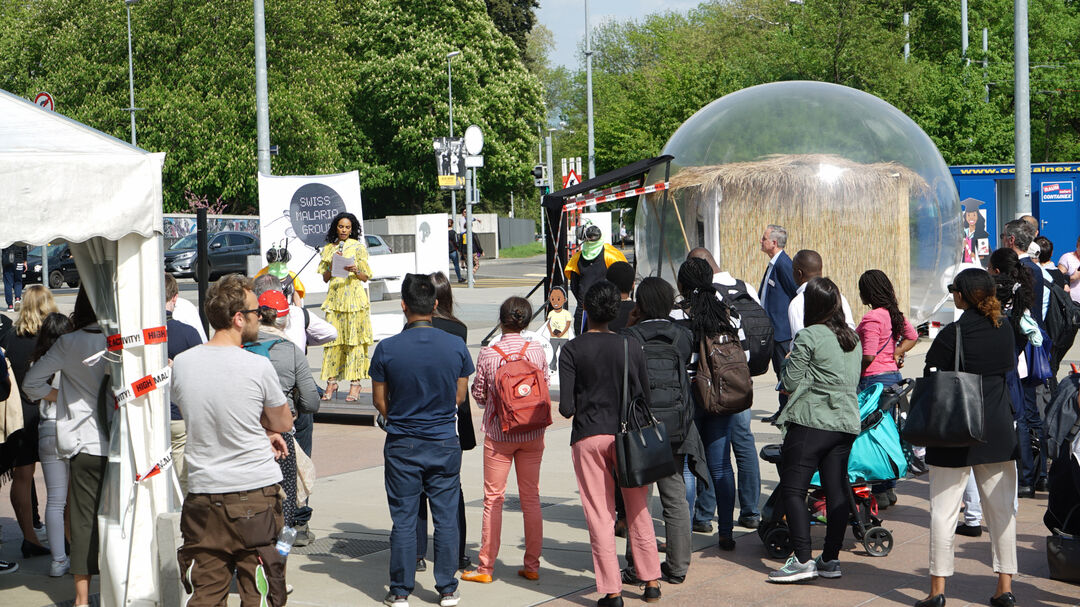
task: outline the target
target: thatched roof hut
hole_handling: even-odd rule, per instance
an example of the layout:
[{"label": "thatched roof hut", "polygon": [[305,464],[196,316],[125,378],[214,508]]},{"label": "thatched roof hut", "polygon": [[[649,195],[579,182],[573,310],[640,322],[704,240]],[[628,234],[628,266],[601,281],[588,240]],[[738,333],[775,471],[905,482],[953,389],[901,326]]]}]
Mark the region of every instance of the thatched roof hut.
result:
[{"label": "thatched roof hut", "polygon": [[[723,268],[757,287],[769,261],[760,250],[759,238],[768,224],[784,225],[789,235],[786,249],[791,256],[800,249],[814,249],[823,256],[825,274],[835,281],[852,304],[855,316],[862,316],[857,287],[858,278],[866,269],[877,268],[889,275],[897,291],[901,310],[909,310],[910,264],[909,205],[912,199],[926,194],[930,186],[919,174],[897,163],[860,164],[839,156],[821,154],[773,155],[753,161],[707,166],[681,168],[671,179],[670,209],[662,209],[663,196],[650,196],[646,202],[653,217],[665,217],[668,256],[676,264],[682,260],[675,257],[673,248],[704,246],[710,248]],[[670,229],[672,218],[680,224],[681,234]]]}]

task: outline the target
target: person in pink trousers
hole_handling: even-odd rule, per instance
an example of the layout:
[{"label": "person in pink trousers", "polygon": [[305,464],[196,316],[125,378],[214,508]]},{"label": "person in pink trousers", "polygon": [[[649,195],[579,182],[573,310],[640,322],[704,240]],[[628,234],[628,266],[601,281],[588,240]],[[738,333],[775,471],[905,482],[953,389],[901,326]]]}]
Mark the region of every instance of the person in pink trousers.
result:
[{"label": "person in pink trousers", "polygon": [[[629,368],[629,399],[649,397],[646,363],[640,342],[621,336],[611,332],[607,326],[619,312],[620,292],[613,283],[603,280],[591,286],[583,298],[588,330],[564,346],[560,353],[560,414],[573,419],[571,441],[573,463],[590,537],[597,591],[602,594],[597,607],[622,607],[622,582],[615,542],[615,435],[618,430],[624,368]],[[652,519],[647,507],[649,486],[621,489],[629,528],[628,538],[638,578],[644,581],[642,598],[649,603],[660,600],[660,565]]]},{"label": "person in pink trousers", "polygon": [[461,580],[483,583],[491,583],[501,541],[502,511],[508,475],[512,466],[516,466],[517,480],[521,509],[524,519],[525,549],[523,566],[517,574],[529,580],[538,580],[543,528],[539,491],[540,467],[544,449],[544,428],[520,433],[504,432],[494,406],[496,372],[505,362],[519,354],[543,372],[545,383],[550,377],[544,350],[540,344],[527,341],[520,333],[527,328],[532,316],[532,307],[525,298],[511,296],[500,307],[501,339],[479,351],[472,393],[484,413],[482,427],[484,434],[484,505],[479,565],[476,570],[462,572]]}]

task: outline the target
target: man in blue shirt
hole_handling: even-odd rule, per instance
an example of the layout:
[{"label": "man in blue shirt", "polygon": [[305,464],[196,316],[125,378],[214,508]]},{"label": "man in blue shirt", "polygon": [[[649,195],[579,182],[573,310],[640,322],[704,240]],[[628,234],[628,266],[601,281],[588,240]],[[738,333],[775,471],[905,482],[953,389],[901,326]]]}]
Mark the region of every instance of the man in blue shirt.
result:
[{"label": "man in blue shirt", "polygon": [[468,377],[476,370],[466,345],[459,337],[433,328],[431,320],[436,303],[435,286],[427,275],[407,274],[402,284],[402,309],[408,321],[404,331],[379,343],[372,356],[370,366],[374,405],[386,420],[387,436],[384,447],[384,471],[385,487],[392,520],[389,592],[383,603],[395,607],[406,607],[415,584],[416,550],[416,528],[421,492],[428,497],[434,524],[434,576],[442,607],[455,607],[458,603],[456,571],[458,559],[458,510],[461,456],[456,420],[458,404],[466,398]]}]

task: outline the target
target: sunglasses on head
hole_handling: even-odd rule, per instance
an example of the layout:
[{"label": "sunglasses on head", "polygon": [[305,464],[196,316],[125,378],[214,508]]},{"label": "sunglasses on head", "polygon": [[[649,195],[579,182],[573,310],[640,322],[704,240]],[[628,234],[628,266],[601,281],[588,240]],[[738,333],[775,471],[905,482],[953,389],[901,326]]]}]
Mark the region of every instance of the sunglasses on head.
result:
[{"label": "sunglasses on head", "polygon": [[953,284],[949,284],[947,288],[950,293],[955,293],[959,292],[959,289]]}]

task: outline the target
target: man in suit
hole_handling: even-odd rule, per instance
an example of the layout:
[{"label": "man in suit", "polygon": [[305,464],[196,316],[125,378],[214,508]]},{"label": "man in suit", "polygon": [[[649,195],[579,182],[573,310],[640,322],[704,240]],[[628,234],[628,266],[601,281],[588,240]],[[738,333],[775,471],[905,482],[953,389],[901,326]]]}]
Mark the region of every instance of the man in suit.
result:
[{"label": "man in suit", "polygon": [[[793,275],[792,260],[784,250],[787,240],[787,232],[782,226],[769,224],[760,239],[761,249],[770,259],[758,291],[761,303],[774,326],[774,350],[772,360],[774,369],[779,377],[783,362],[788,352],[792,335],[787,313],[790,302],[797,292],[797,287]],[[779,409],[783,408],[787,401],[787,395],[779,394]],[[764,421],[771,422],[777,418],[775,414]]]},{"label": "man in suit", "polygon": [[[1045,383],[1026,378],[1022,380],[1024,400],[1016,421],[1019,438],[1020,461],[1018,481],[1018,497],[1033,497],[1037,488],[1046,490],[1046,455],[1047,449],[1045,429],[1037,404],[1040,391],[1046,389]],[[1047,295],[1041,268],[1030,257],[1028,250],[1036,234],[1035,226],[1023,219],[1016,219],[1005,224],[1001,238],[1002,245],[1010,248],[1016,252],[1021,264],[1031,273],[1034,298],[1030,312],[1039,327],[1044,329],[1044,301]]]}]

